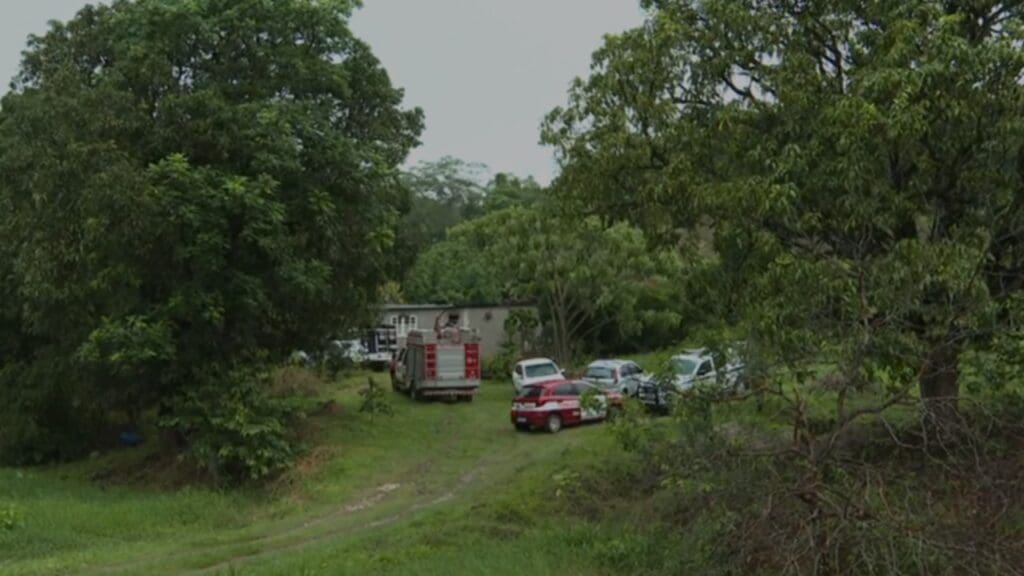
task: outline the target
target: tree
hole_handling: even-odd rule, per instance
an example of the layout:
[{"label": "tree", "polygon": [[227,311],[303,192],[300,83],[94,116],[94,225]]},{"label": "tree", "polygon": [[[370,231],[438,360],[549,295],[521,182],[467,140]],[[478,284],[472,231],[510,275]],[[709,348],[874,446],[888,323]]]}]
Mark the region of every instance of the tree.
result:
[{"label": "tree", "polygon": [[480,215],[486,190],[482,183],[482,175],[486,170],[485,166],[451,157],[445,157],[437,161],[420,163],[403,175],[402,181],[407,191],[404,214],[398,225],[392,278],[397,281],[403,281],[419,255],[433,245],[443,240],[448,229],[466,220]]},{"label": "tree", "polygon": [[497,243],[505,228],[509,211],[499,211],[483,217],[458,224],[450,229],[445,240],[431,246],[421,253],[408,274],[403,289],[409,301],[437,303],[496,303],[510,299],[509,291],[512,281],[510,270],[501,254],[497,253]]},{"label": "tree", "polygon": [[0,225],[3,305],[0,342],[15,341],[14,353],[4,356],[0,392],[4,413],[17,412],[24,434],[7,427],[0,433],[0,450],[5,461],[71,457],[87,449],[112,410],[133,413],[158,405],[164,420],[216,466],[235,475],[264,475],[281,463],[274,458],[288,452],[276,408],[268,406],[261,368],[362,320],[386,275],[380,263],[391,247],[401,191],[397,169],[422,130],[421,111],[400,109],[402,97],[367,46],[350,33],[347,23],[355,2],[287,0],[161,2],[116,0],[109,6],[86,6],[74,19],[30,40],[19,75],[0,109],[0,202],[9,214]]},{"label": "tree", "polygon": [[604,330],[609,330],[616,343],[639,334],[645,328],[660,326],[678,327],[677,294],[671,289],[678,284],[680,262],[671,251],[650,251],[641,231],[624,224],[607,228],[595,219],[579,220],[546,210],[516,207],[501,210],[454,227],[446,240],[422,254],[411,274],[406,287],[411,298],[434,302],[492,302],[501,301],[536,302],[540,308],[543,320],[552,330],[556,357],[568,363]]},{"label": "tree", "polygon": [[508,173],[499,173],[488,184],[483,204],[483,211],[487,213],[514,207],[520,207],[527,208],[532,207],[546,200],[546,190],[531,177],[522,179]]},{"label": "tree", "polygon": [[546,212],[518,210],[511,213],[507,230],[502,233],[499,248],[515,279],[512,290],[519,299],[537,302],[545,320],[552,329],[556,356],[562,362],[572,362],[601,330],[610,327],[618,342],[641,333],[645,326],[656,323],[679,326],[678,301],[653,299],[646,302],[650,307],[643,306],[646,298],[676,283],[681,271],[679,259],[672,252],[649,250],[643,232],[625,223],[606,228],[596,218],[578,219],[554,216]]},{"label": "tree", "polygon": [[[717,267],[712,288],[731,297],[734,315],[784,362],[797,366],[824,359],[834,361],[848,380],[888,382],[892,401],[906,397],[915,383],[934,415],[949,416],[959,393],[959,358],[965,347],[982,345],[1014,326],[1024,274],[1024,255],[1018,247],[1024,224],[1021,163],[1024,54],[1018,49],[1024,33],[1021,7],[1009,2],[755,2],[743,0],[646,0],[649,18],[643,27],[609,39],[595,57],[593,78],[575,84],[568,106],[549,115],[544,138],[558,148],[565,168],[566,199],[604,217],[643,223],[667,242],[678,242],[678,230],[712,229]],[[857,416],[840,404],[842,418]]]}]

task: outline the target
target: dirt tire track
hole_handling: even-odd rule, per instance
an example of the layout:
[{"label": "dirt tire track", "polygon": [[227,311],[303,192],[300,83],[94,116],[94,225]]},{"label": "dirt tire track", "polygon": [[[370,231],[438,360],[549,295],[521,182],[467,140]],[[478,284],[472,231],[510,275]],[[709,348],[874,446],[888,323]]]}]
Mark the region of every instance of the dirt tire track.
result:
[{"label": "dirt tire track", "polygon": [[[232,568],[272,554],[303,549],[321,542],[329,538],[358,533],[399,521],[421,511],[455,499],[460,491],[473,483],[485,469],[485,464],[481,461],[477,466],[462,474],[455,487],[439,495],[419,492],[417,500],[401,511],[360,525],[330,526],[336,521],[371,510],[403,486],[396,482],[383,484],[361,497],[332,511],[274,533],[206,546],[199,546],[194,550],[166,554],[156,557],[148,557],[117,564],[88,569],[81,573],[86,576],[96,576],[155,571],[161,573],[160,565],[166,561],[179,562],[183,559],[199,558],[205,555],[216,555],[220,552],[227,553],[227,558],[200,568],[180,570],[176,574],[196,576],[212,574],[218,571]],[[259,548],[249,553],[236,551],[245,548]]]}]

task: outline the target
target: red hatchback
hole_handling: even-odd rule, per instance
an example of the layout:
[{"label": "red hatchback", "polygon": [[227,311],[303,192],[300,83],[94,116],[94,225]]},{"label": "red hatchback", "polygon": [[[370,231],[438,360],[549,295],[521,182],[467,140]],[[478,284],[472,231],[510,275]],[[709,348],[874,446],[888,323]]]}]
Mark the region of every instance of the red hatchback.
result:
[{"label": "red hatchback", "polygon": [[[564,426],[579,424],[585,422],[603,420],[622,407],[623,398],[621,394],[605,391],[583,381],[555,381],[528,387],[512,401],[511,421],[519,431],[541,428],[553,433],[557,432]],[[581,396],[593,394],[594,401],[589,407],[581,407]]]}]

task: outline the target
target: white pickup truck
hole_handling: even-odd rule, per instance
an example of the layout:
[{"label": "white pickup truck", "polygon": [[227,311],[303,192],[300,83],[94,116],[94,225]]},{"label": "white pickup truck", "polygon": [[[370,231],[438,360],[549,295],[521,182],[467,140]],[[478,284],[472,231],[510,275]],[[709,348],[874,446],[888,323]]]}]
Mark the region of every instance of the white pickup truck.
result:
[{"label": "white pickup truck", "polygon": [[724,366],[718,367],[710,351],[706,349],[695,349],[673,356],[669,362],[667,378],[651,379],[642,382],[638,391],[638,399],[649,407],[664,410],[670,406],[673,395],[685,393],[700,385],[719,386],[725,391],[735,391],[742,387],[745,365],[735,354],[729,354],[730,358]]}]

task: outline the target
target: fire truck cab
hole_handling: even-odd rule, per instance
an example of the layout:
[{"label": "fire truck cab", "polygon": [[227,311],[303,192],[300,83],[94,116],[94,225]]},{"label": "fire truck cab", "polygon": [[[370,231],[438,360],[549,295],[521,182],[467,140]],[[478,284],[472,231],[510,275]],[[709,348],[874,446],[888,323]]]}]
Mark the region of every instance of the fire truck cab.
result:
[{"label": "fire truck cab", "polygon": [[445,398],[471,401],[479,389],[481,378],[480,349],[479,339],[474,331],[456,328],[446,328],[437,332],[413,330],[407,335],[405,348],[400,351],[392,368],[392,384],[395,389],[408,394],[415,399]]}]

